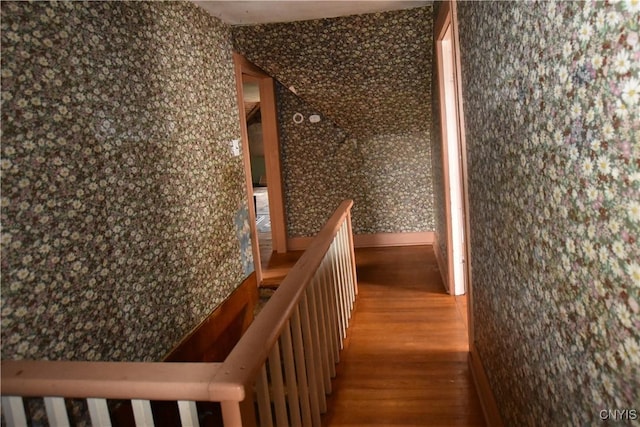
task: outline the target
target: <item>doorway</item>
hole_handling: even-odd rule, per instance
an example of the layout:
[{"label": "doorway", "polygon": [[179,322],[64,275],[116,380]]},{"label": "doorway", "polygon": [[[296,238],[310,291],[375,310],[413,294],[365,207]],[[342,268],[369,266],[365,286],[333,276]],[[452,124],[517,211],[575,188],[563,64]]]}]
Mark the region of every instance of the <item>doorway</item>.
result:
[{"label": "doorway", "polygon": [[282,253],[287,252],[284,205],[275,93],[275,84],[273,78],[239,54],[234,53],[234,58],[242,141],[242,147],[249,212],[252,244],[254,262],[258,284],[262,283],[270,256],[273,252]]},{"label": "doorway", "polygon": [[470,267],[470,244],[468,236],[469,224],[469,202],[467,182],[467,158],[462,95],[459,38],[457,24],[457,4],[455,0],[441,2],[434,29],[441,125],[443,178],[445,198],[445,212],[447,235],[446,253],[447,257],[445,280],[449,293],[455,295],[467,324],[470,349],[474,343],[473,312],[473,291]]},{"label": "doorway", "polygon": [[441,125],[443,178],[445,198],[446,238],[446,264],[445,281],[449,293],[458,297],[465,307],[470,344],[473,342],[473,319],[471,314],[473,307],[470,262],[470,243],[468,237],[469,226],[467,176],[467,157],[462,99],[460,56],[458,44],[457,13],[456,0],[441,2],[435,25],[435,41]]},{"label": "doorway", "polygon": [[464,250],[465,242],[463,218],[461,163],[461,155],[458,102],[456,90],[455,59],[453,49],[453,33],[451,19],[446,19],[437,40],[438,67],[441,116],[443,162],[447,227],[447,243],[448,279],[447,287],[450,294],[455,295],[463,295],[466,291],[466,282],[464,274],[465,255]]},{"label": "doorway", "polygon": [[259,86],[259,80],[254,77],[243,74],[243,101],[245,112],[251,173],[251,180],[253,192],[253,205],[256,215],[256,222],[260,259],[263,270],[268,266],[273,251],[268,185],[266,174],[266,166],[262,122],[262,117]]}]

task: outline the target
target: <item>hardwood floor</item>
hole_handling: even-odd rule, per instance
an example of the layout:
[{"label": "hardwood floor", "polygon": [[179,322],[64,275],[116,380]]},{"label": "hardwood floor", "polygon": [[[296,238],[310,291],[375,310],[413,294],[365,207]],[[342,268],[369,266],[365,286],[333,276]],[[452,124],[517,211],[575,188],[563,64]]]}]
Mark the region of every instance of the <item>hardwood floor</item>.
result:
[{"label": "hardwood floor", "polygon": [[482,412],[467,363],[468,342],[466,326],[454,298],[445,293],[431,247],[403,247],[399,248],[362,249],[355,252],[358,269],[359,294],[347,345],[338,368],[338,373],[329,402],[329,411],[323,416],[323,424],[327,426],[360,425],[467,426],[484,426]]},{"label": "hardwood floor", "polygon": [[[484,426],[484,420],[467,362],[468,347],[464,297],[453,297],[445,293],[432,249],[426,246],[356,249],[359,290],[354,315],[331,394],[328,401],[328,412],[321,418],[325,426]],[[280,271],[294,261],[295,255],[282,260]],[[273,266],[278,269],[278,258],[270,260]]]}]

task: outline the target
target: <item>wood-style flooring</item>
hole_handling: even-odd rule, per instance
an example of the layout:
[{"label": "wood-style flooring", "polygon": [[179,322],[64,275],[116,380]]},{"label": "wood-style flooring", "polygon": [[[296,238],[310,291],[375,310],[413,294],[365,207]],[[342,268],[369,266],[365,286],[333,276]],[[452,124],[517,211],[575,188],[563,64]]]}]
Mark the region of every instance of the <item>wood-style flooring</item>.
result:
[{"label": "wood-style flooring", "polygon": [[[468,343],[466,321],[466,298],[453,297],[445,293],[432,249],[427,246],[357,249],[356,253],[359,293],[351,325],[328,403],[328,411],[322,418],[323,426],[485,426],[483,415],[467,363]],[[278,273],[272,276],[279,276],[295,261],[296,253],[272,257],[270,264]]]}]

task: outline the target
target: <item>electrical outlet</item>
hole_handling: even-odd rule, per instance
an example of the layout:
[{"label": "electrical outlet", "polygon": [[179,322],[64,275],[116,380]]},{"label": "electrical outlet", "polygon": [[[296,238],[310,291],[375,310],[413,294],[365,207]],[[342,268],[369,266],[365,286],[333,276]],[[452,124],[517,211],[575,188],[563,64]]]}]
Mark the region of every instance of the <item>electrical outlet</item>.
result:
[{"label": "electrical outlet", "polygon": [[230,144],[231,152],[233,156],[239,156],[240,154],[240,141],[239,139],[235,139],[230,142]]}]

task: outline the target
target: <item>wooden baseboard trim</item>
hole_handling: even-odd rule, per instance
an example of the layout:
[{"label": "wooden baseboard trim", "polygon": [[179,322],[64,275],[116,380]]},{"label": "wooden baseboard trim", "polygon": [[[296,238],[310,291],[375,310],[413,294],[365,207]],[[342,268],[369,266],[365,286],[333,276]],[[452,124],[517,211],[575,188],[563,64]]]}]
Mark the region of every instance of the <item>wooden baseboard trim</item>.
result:
[{"label": "wooden baseboard trim", "polygon": [[257,274],[253,271],[232,293],[227,299],[223,302],[202,322],[183,338],[179,344],[162,360],[166,362],[222,362],[240,339],[253,320],[254,316],[254,310],[258,300]]},{"label": "wooden baseboard trim", "polygon": [[[354,247],[359,248],[381,247],[404,246],[427,245],[434,245],[435,233],[431,231],[426,232],[387,233],[363,234],[358,234],[354,235]],[[288,239],[287,246],[289,251],[305,250],[313,239],[313,237],[296,237]]]},{"label": "wooden baseboard trim", "polygon": [[434,233],[434,239],[433,248],[435,256],[441,276],[443,283],[445,289],[449,292],[448,269],[447,264],[443,255],[440,248],[438,235]]},{"label": "wooden baseboard trim", "polygon": [[313,239],[313,237],[295,237],[291,238],[288,238],[287,243],[287,251],[298,251],[305,250],[309,246]]},{"label": "wooden baseboard trim", "polygon": [[434,242],[434,232],[428,231],[430,232],[417,232],[395,233],[357,234],[359,235],[354,235],[354,247],[382,247],[401,246],[432,245]]},{"label": "wooden baseboard trim", "polygon": [[483,411],[487,426],[503,427],[504,425],[501,418],[500,413],[488,380],[484,367],[476,349],[471,343],[469,355],[469,365]]}]

